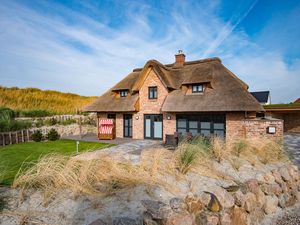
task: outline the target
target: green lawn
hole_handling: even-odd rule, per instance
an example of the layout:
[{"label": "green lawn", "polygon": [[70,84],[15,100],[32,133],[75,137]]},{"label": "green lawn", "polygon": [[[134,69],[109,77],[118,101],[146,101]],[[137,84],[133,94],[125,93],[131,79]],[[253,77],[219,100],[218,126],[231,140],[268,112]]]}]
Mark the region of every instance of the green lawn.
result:
[{"label": "green lawn", "polygon": [[[37,142],[31,142],[9,145],[4,147],[0,147],[0,183],[8,185],[11,184],[14,178],[22,164],[28,162],[35,162],[42,156],[51,153],[58,153],[66,155],[72,155],[76,154],[76,141],[68,140],[57,140],[59,141]],[[111,146],[110,144],[98,143],[80,141],[79,148],[79,152],[89,151],[103,148]]]}]

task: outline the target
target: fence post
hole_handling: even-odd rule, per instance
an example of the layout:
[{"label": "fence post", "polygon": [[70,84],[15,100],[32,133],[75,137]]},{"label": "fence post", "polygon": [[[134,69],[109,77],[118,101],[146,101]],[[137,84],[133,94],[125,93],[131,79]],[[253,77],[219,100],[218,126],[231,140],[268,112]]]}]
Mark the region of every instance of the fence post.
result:
[{"label": "fence post", "polygon": [[21,130],[22,140],[23,143],[24,141],[24,130]]},{"label": "fence post", "polygon": [[2,135],[2,145],[5,146],[5,136],[3,132]]},{"label": "fence post", "polygon": [[9,133],[9,143],[11,146],[12,142],[12,135],[10,131]]},{"label": "fence post", "polygon": [[27,136],[27,141],[31,141],[30,140],[29,130],[28,129],[26,130]]},{"label": "fence post", "polygon": [[18,142],[18,131],[16,131],[15,133],[16,141],[16,145]]}]

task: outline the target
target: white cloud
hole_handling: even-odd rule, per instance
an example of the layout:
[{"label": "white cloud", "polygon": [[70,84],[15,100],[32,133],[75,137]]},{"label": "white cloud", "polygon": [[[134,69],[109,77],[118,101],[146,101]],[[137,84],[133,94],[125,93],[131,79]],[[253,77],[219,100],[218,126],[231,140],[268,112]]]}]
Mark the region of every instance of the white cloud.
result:
[{"label": "white cloud", "polygon": [[[167,11],[158,11],[145,4],[133,5],[126,7],[126,22],[116,28],[109,26],[110,18],[99,20],[57,4],[47,2],[39,3],[54,9],[55,14],[43,13],[16,2],[4,1],[0,6],[0,27],[2,31],[0,35],[0,84],[14,86],[33,86],[45,89],[54,89],[88,95],[99,95],[122,78],[135,67],[143,66],[147,60],[154,58],[164,63],[173,62],[176,51],[181,48],[186,52],[188,61],[198,59],[203,55],[221,57],[228,67],[250,85],[252,90],[265,89],[272,89],[274,101],[288,101],[297,97],[295,82],[299,81],[298,76],[300,69],[298,61],[292,67],[288,67],[279,53],[265,52],[248,38],[242,30],[236,31],[235,28],[249,12],[254,5],[244,9],[233,17],[231,21],[224,21],[216,15],[217,1],[211,1],[197,5],[191,5],[184,3],[172,4]],[[162,13],[170,13],[159,23],[153,23],[150,18],[162,18]],[[93,9],[93,14],[97,15],[97,9],[89,4],[84,4],[85,9]],[[288,87],[288,91],[283,94],[282,89]]]}]

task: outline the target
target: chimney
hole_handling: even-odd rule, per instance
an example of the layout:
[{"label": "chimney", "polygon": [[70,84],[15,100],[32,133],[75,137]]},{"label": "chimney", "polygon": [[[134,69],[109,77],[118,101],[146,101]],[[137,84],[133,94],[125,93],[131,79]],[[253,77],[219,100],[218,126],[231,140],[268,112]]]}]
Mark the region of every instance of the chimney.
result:
[{"label": "chimney", "polygon": [[179,67],[183,67],[183,66],[185,62],[185,55],[182,50],[178,50],[178,54],[175,55],[175,60],[174,67],[178,68]]}]

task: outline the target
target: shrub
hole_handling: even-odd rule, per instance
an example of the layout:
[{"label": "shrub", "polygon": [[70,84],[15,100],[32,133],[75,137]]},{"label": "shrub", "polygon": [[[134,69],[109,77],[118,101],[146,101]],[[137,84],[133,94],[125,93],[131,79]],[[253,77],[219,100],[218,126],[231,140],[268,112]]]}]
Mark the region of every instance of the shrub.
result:
[{"label": "shrub", "polygon": [[52,126],[57,124],[58,122],[55,118],[51,118],[49,119],[44,121],[44,124],[47,126]]},{"label": "shrub", "polygon": [[0,132],[4,132],[15,131],[19,130],[26,129],[30,128],[32,126],[31,122],[27,121],[23,121],[9,120],[0,120]]},{"label": "shrub", "polygon": [[1,107],[0,110],[0,120],[10,120],[14,119],[15,115],[15,113],[12,109],[8,108]]},{"label": "shrub", "polygon": [[38,127],[42,127],[44,124],[43,120],[40,118],[36,120],[35,123],[35,127],[40,128]]},{"label": "shrub", "polygon": [[232,149],[236,156],[240,157],[240,154],[247,148],[247,144],[246,140],[242,139],[237,139],[239,140],[235,140],[233,143]]},{"label": "shrub", "polygon": [[43,135],[40,130],[38,130],[34,131],[34,132],[31,137],[32,137],[32,140],[36,142],[40,142],[43,138]]},{"label": "shrub", "polygon": [[40,109],[33,109],[35,110],[22,111],[20,112],[20,116],[27,117],[44,117],[49,116],[54,114],[46,110]]},{"label": "shrub", "polygon": [[53,128],[51,129],[50,130],[47,135],[48,140],[53,141],[55,141],[59,139],[60,137],[60,136],[57,131]]}]

